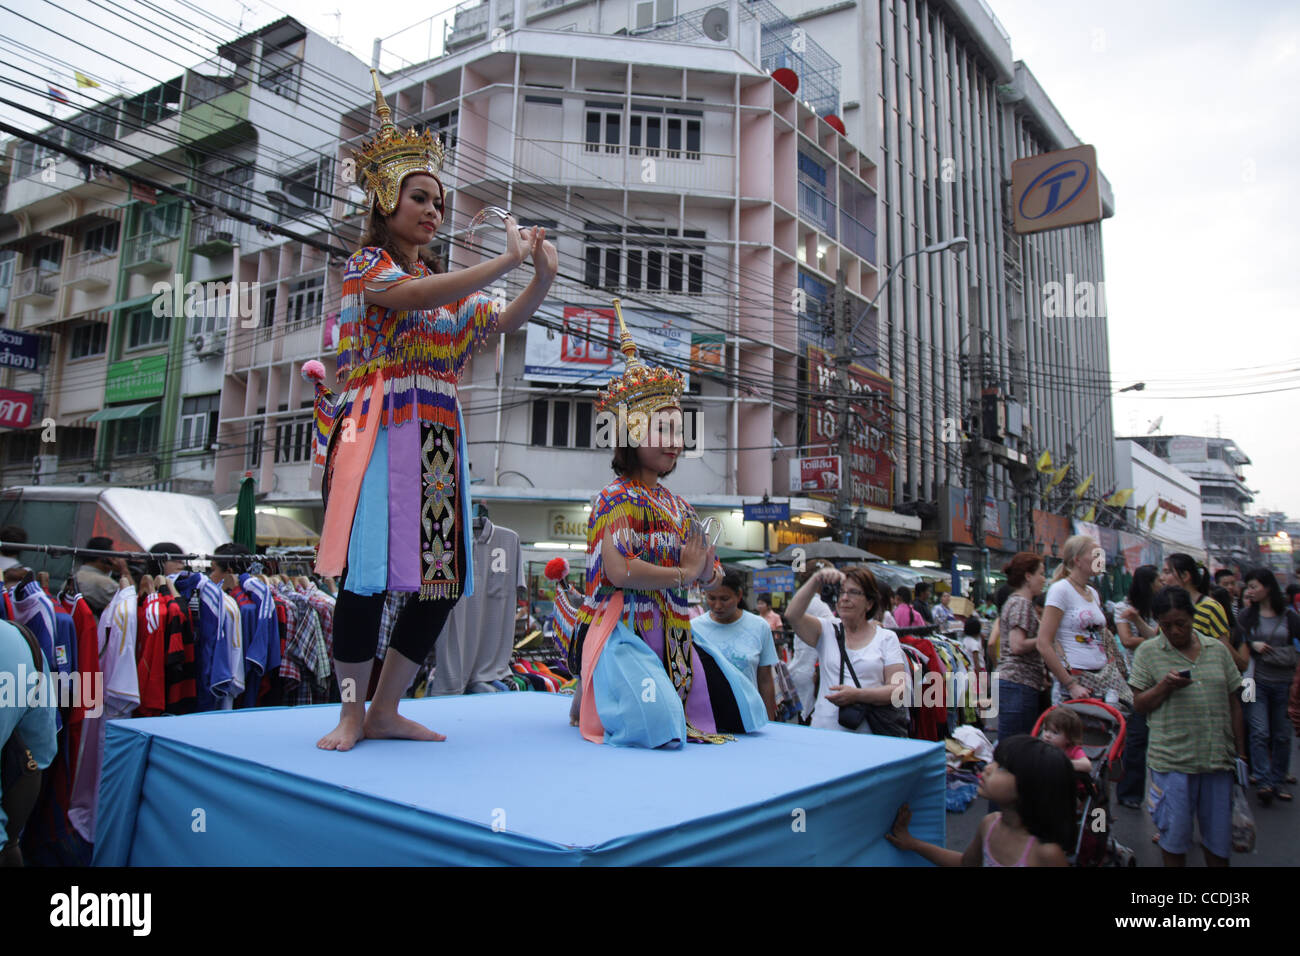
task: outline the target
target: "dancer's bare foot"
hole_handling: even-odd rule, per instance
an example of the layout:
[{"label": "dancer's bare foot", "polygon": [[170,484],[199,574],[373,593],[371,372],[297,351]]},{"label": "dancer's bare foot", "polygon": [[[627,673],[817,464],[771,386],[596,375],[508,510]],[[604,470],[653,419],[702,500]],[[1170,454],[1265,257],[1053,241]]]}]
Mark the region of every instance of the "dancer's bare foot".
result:
[{"label": "dancer's bare foot", "polygon": [[364,733],[367,738],[376,739],[382,738],[418,740],[440,742],[446,739],[444,735],[439,734],[424,726],[406,718],[395,712],[377,711],[373,705],[367,713],[364,722]]},{"label": "dancer's bare foot", "polygon": [[318,749],[344,751],[352,749],[357,742],[366,736],[364,729],[364,720],[361,714],[354,715],[344,714],[335,728],[317,742]]}]

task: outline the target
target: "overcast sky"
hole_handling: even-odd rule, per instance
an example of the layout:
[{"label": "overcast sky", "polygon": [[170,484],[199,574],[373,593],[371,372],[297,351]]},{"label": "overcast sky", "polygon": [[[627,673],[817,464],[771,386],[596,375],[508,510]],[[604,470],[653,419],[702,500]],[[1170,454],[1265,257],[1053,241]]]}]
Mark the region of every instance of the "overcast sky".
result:
[{"label": "overcast sky", "polygon": [[[1246,469],[1247,487],[1259,490],[1253,510],[1280,509],[1300,518],[1300,446],[1289,432],[1300,411],[1300,271],[1297,267],[1300,206],[1300,5],[1284,0],[1251,0],[1235,5],[1197,0],[1094,0],[1086,5],[1036,0],[988,0],[1010,36],[1014,56],[1025,61],[1081,141],[1096,145],[1100,166],[1114,189],[1116,213],[1103,227],[1112,373],[1116,388],[1146,380],[1148,390],[1114,397],[1116,433],[1146,433],[1152,420],[1163,417],[1160,432],[1231,437],[1254,463]],[[1188,400],[1174,397],[1287,388],[1272,394]]]},{"label": "overcast sky", "polygon": [[[1201,0],[1095,0],[1087,5],[1053,0],[988,0],[1011,36],[1014,56],[1026,62],[1080,139],[1097,147],[1099,161],[1114,190],[1117,215],[1103,226],[1113,381],[1117,387],[1145,380],[1147,391],[1115,396],[1115,427],[1119,434],[1146,433],[1157,418],[1162,432],[1232,437],[1254,462],[1246,470],[1247,486],[1259,490],[1254,510],[1280,509],[1300,518],[1300,446],[1288,429],[1300,410],[1300,390],[1230,397],[1231,393],[1300,387],[1300,269],[1296,269],[1300,210],[1300,5],[1284,0],[1253,0],[1231,5]],[[34,54],[0,42],[0,77],[40,87],[52,82],[81,105],[70,69],[138,91],[199,61],[217,43],[290,14],[327,37],[337,36],[367,64],[375,35],[388,34],[384,49],[415,62],[437,52],[451,3],[384,8],[381,22],[372,7],[334,5],[342,14],[306,0],[242,3],[237,0],[158,0],[191,28],[149,12],[150,28],[182,41],[170,47],[112,11],[145,11],[139,0],[4,0],[34,23],[6,13],[5,36],[37,48]],[[51,101],[4,83],[0,95],[48,111]],[[0,103],[0,117],[30,129],[41,121]],[[391,70],[398,62],[386,55],[381,65]],[[106,99],[107,89],[88,92]]]}]

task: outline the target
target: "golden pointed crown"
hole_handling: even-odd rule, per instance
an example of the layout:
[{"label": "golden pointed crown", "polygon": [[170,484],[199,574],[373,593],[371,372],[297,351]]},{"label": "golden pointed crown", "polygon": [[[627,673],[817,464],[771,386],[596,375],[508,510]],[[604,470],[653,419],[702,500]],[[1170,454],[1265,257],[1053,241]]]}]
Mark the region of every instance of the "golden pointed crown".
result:
[{"label": "golden pointed crown", "polygon": [[391,215],[396,208],[402,181],[412,173],[425,173],[438,179],[444,156],[444,148],[440,137],[435,138],[429,129],[419,134],[413,129],[403,132],[391,121],[391,110],[383,97],[376,70],[371,69],[376,98],[376,108],[380,121],[379,130],[372,140],[364,142],[360,151],[353,151],[357,162],[358,179],[372,205],[377,201],[384,215]]},{"label": "golden pointed crown", "polygon": [[679,406],[684,387],[683,375],[678,371],[656,366],[647,366],[639,357],[636,346],[624,322],[619,298],[613,301],[621,332],[621,352],[625,355],[626,365],[624,374],[611,379],[605,390],[598,393],[596,411],[615,411],[620,405],[626,406],[628,413],[637,412],[648,414],[669,407]]}]

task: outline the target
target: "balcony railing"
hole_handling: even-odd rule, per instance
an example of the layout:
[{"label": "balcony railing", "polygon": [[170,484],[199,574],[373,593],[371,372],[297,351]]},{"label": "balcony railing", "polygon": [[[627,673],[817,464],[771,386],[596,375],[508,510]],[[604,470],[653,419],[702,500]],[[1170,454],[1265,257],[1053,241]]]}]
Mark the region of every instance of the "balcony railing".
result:
[{"label": "balcony railing", "polygon": [[76,254],[68,258],[66,284],[74,288],[91,290],[105,288],[113,281],[117,270],[117,252],[106,252],[102,250],[91,249]]},{"label": "balcony railing", "polygon": [[52,270],[41,267],[34,267],[18,272],[13,287],[13,298],[15,303],[30,302],[34,303],[51,301],[56,296],[61,274],[60,270]]},{"label": "balcony railing", "polygon": [[[448,50],[487,38],[489,6],[487,2],[476,2],[468,0],[456,7],[452,27],[445,44]],[[506,31],[513,29],[513,7],[507,4],[501,4],[499,10],[497,26]]]},{"label": "balcony railing", "polygon": [[[575,141],[519,139],[516,151],[515,176],[518,180],[655,190],[660,188],[673,192],[731,194],[734,188],[734,156],[677,149],[616,146]],[[475,178],[471,169],[482,167],[463,156],[460,169],[462,181]],[[501,174],[489,172],[484,178],[497,178]]]},{"label": "balcony railing", "polygon": [[6,286],[0,287],[0,315],[7,313],[11,290],[10,286]]},{"label": "balcony railing", "polygon": [[178,237],[149,233],[145,233],[128,240],[125,248],[123,266],[129,270],[146,272],[174,267],[179,241]]},{"label": "balcony railing", "polygon": [[230,217],[214,213],[207,213],[196,218],[192,226],[190,247],[193,252],[206,257],[213,257],[230,251],[235,245],[244,243],[246,239],[246,231],[243,223]]}]

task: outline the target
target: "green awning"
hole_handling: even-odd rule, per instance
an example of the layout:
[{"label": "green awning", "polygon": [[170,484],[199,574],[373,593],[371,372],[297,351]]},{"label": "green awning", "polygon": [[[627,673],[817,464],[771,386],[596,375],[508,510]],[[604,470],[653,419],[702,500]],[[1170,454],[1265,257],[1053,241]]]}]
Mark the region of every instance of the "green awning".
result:
[{"label": "green awning", "polygon": [[157,297],[151,293],[131,299],[120,301],[107,307],[107,311],[114,311],[133,308],[143,305],[152,301]]},{"label": "green awning", "polygon": [[138,417],[158,408],[160,403],[155,401],[137,404],[114,406],[103,409],[89,416],[86,422],[105,422]]}]

